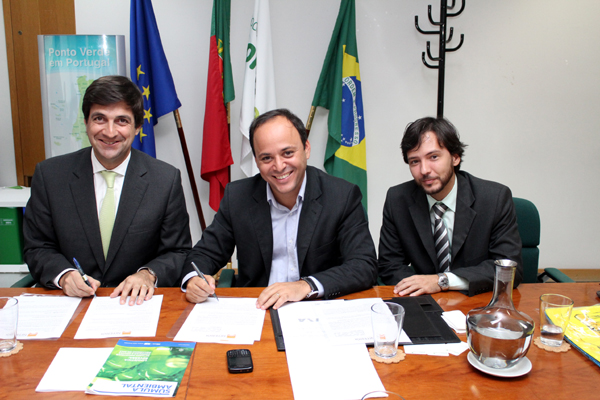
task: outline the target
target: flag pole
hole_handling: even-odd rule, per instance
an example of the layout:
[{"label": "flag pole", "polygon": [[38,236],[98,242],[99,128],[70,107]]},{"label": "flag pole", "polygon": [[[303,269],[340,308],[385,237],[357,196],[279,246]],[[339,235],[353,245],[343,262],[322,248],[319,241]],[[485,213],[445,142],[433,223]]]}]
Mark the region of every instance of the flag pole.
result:
[{"label": "flag pole", "polygon": [[316,108],[315,106],[311,106],[308,119],[306,125],[307,137],[309,136],[311,128],[312,128],[312,124],[316,110]]},{"label": "flag pole", "polygon": [[174,109],[173,114],[175,119],[178,132],[184,157],[189,180],[190,182],[192,192],[201,227],[202,233],[206,228],[206,224],[204,218],[202,209],[198,193],[197,187],[189,154],[181,121],[180,115],[178,109]]}]

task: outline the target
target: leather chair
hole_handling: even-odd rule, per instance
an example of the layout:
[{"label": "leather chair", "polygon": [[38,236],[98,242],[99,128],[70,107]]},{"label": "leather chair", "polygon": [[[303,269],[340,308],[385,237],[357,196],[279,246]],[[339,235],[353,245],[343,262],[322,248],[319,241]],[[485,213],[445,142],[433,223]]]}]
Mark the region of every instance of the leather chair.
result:
[{"label": "leather chair", "polygon": [[539,250],[541,226],[539,213],[536,207],[531,201],[521,198],[513,197],[517,218],[518,228],[522,243],[522,254],[524,275],[523,278],[523,283],[535,283],[539,281],[537,275],[539,264]]}]

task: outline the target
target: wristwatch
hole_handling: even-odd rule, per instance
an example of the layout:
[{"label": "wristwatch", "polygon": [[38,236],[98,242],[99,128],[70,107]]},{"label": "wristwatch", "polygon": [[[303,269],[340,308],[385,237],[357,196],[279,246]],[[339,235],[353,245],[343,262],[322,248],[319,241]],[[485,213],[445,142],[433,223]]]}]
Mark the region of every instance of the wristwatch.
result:
[{"label": "wristwatch", "polygon": [[442,291],[448,291],[449,289],[449,281],[448,276],[444,273],[438,273],[438,284],[440,287]]},{"label": "wristwatch", "polygon": [[309,300],[317,298],[319,293],[318,289],[316,285],[313,280],[309,277],[302,277],[301,280],[305,281],[310,287],[311,291],[306,295],[305,299]]},{"label": "wristwatch", "polygon": [[144,268],[140,268],[140,270],[147,270],[149,274],[153,277],[154,277],[155,281],[154,280],[154,285],[156,288],[156,285],[158,278],[155,272],[151,269],[147,267],[142,267]]}]

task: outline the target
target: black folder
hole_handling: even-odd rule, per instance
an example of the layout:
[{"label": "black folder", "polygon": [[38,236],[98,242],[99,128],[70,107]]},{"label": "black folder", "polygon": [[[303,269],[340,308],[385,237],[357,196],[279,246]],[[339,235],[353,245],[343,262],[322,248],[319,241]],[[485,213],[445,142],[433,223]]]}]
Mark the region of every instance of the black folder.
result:
[{"label": "black folder", "polygon": [[415,297],[396,297],[386,301],[397,303],[404,307],[405,311],[405,317],[403,325],[404,330],[411,340],[413,344],[429,344],[452,343],[458,343],[461,341],[453,331],[442,318],[443,309],[429,294]]}]

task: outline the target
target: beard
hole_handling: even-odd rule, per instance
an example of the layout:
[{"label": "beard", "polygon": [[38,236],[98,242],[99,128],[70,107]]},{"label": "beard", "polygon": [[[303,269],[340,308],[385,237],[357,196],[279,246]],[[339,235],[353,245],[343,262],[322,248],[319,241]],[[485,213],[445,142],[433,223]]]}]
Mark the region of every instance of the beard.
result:
[{"label": "beard", "polygon": [[452,168],[448,172],[443,174],[436,178],[432,185],[425,186],[423,183],[424,180],[432,179],[432,177],[428,175],[423,177],[417,182],[420,187],[422,187],[426,194],[432,196],[441,192],[446,188],[454,176],[454,169]]}]

